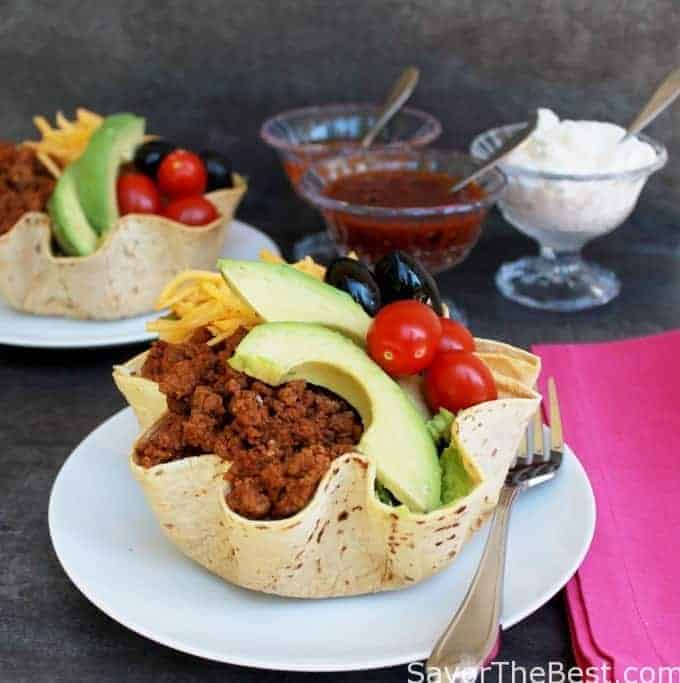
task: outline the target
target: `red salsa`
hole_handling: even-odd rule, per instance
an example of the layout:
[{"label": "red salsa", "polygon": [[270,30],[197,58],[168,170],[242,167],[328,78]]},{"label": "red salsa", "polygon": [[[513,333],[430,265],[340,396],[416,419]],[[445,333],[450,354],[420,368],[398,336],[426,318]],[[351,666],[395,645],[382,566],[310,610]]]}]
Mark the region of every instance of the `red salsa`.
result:
[{"label": "red salsa", "polygon": [[[357,252],[360,256],[372,261],[395,249],[409,252],[417,256],[432,270],[442,270],[463,260],[478,239],[487,209],[482,207],[451,213],[433,213],[423,216],[389,216],[361,215],[361,211],[326,210],[324,214],[333,238],[347,250]],[[379,207],[396,209],[444,207],[459,204],[469,204],[484,199],[486,195],[480,184],[472,183],[453,195],[448,189],[460,178],[444,173],[420,170],[400,169],[361,172],[342,176],[327,185],[324,191],[325,196],[360,207]]]},{"label": "red salsa", "polygon": [[325,188],[325,194],[331,198],[357,205],[396,208],[435,207],[481,200],[485,195],[480,186],[475,183],[470,184],[455,194],[450,193],[450,188],[459,179],[446,173],[414,170],[397,170],[395,171],[373,171],[347,175],[339,177]]}]

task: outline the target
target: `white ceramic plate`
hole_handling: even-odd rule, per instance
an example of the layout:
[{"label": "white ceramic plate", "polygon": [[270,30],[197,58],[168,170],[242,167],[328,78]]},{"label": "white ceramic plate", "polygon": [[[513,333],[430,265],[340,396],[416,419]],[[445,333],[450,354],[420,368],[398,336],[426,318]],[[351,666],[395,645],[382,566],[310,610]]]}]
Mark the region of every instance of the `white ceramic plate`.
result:
[{"label": "white ceramic plate", "polygon": [[[156,336],[146,333],[145,323],[158,317],[157,313],[115,321],[76,320],[67,318],[40,316],[16,312],[0,299],[0,343],[15,346],[43,348],[86,348],[118,346],[147,340]],[[269,237],[249,224],[234,219],[223,249],[223,256],[240,259],[257,259],[261,250],[267,249],[279,255],[279,249]]]},{"label": "white ceramic plate", "polygon": [[[162,534],[128,468],[127,460],[138,426],[130,408],[118,413],[94,430],[67,459],[53,486],[49,507],[49,526],[54,548],[67,574],[88,599],[108,615],[134,631],[169,647],[213,660],[268,669],[311,671],[357,670],[400,664],[425,658],[462,599],[479,559],[486,534],[485,530],[472,539],[451,567],[425,582],[406,590],[358,597],[321,600],[284,599],[231,586],[183,556]],[[542,605],[566,583],[581,563],[591,541],[595,520],[594,496],[584,470],[568,447],[558,478],[523,494],[516,504],[511,523],[503,618],[504,627],[512,626]]]}]

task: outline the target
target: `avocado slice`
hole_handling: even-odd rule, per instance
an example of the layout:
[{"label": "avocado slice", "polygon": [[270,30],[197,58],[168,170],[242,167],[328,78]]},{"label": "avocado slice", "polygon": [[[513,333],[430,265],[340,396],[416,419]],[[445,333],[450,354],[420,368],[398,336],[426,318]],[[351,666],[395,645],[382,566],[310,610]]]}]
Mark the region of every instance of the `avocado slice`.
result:
[{"label": "avocado slice", "polygon": [[293,321],[325,325],[345,334],[363,346],[372,318],[346,293],[288,265],[262,262],[221,259],[217,265],[228,284],[266,321]]},{"label": "avocado slice", "polygon": [[80,204],[78,197],[74,169],[72,165],[66,168],[59,179],[47,206],[48,212],[52,220],[54,237],[65,254],[71,256],[87,256],[96,250],[98,243],[98,236],[85,215]]},{"label": "avocado slice", "polygon": [[113,227],[119,218],[116,185],[119,167],[123,163],[132,160],[136,148],[143,140],[145,125],[145,119],[126,113],[122,113],[106,117],[99,128],[93,134],[82,156],[74,163],[78,195],[84,212],[90,223],[101,236]]},{"label": "avocado slice", "polygon": [[483,476],[472,460],[457,443],[453,442],[441,453],[440,464],[442,472],[442,484],[441,497],[443,506],[450,505],[459,499],[468,495],[482,482]]},{"label": "avocado slice", "polygon": [[376,463],[378,481],[413,512],[429,512],[440,505],[441,475],[436,449],[422,417],[399,386],[356,345],[344,336],[321,325],[291,322],[275,322],[258,325],[242,340],[230,362],[231,367],[273,386],[299,378],[326,388],[347,400],[360,414],[365,429],[357,449]]}]

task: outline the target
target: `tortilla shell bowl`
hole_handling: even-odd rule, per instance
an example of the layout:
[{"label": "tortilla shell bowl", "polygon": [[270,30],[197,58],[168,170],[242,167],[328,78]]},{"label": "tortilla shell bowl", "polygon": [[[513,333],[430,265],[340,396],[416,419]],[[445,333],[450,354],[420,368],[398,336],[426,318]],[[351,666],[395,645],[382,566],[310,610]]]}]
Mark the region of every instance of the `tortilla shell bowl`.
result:
[{"label": "tortilla shell bowl", "polygon": [[205,196],[214,203],[220,215],[215,221],[200,227],[189,227],[157,215],[130,214],[122,217],[94,254],[84,257],[61,257],[53,254],[49,215],[38,212],[26,213],[12,229],[0,238],[0,295],[13,308],[30,313],[84,319],[115,320],[153,311],[155,301],[168,281],[185,269],[213,269],[220,254],[234,213],[247,187],[245,179],[234,174],[235,187],[210,193]]},{"label": "tortilla shell bowl", "polygon": [[[496,505],[502,484],[530,419],[541,400],[530,387],[494,371],[500,398],[460,412],[453,426],[453,440],[461,450],[466,468],[479,482],[470,494],[428,514],[411,513],[404,506],[392,507],[381,503],[374,493],[376,469],[372,459],[356,452],[335,459],[308,505],[293,517],[272,521],[247,519],[233,512],[226,503],[228,462],[210,453],[145,468],[137,464],[134,449],[128,462],[166,536],[187,556],[231,583],[250,589],[289,597],[314,598],[356,595],[408,587],[432,575],[450,564],[473,532],[480,528]],[[113,372],[117,384],[148,429],[140,435],[139,444],[163,419],[164,398],[154,383],[133,374],[143,363],[144,353]]]}]

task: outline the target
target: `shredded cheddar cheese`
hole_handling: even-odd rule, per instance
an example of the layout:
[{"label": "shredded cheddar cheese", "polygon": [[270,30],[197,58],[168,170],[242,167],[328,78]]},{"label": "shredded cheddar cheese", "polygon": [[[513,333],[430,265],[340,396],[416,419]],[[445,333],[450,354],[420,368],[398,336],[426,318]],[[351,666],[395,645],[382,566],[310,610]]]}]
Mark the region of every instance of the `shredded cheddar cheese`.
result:
[{"label": "shredded cheddar cheese", "polygon": [[25,145],[32,148],[40,160],[52,174],[58,177],[62,168],[76,160],[84,151],[94,131],[101,125],[102,117],[95,113],[84,108],[76,108],[76,118],[72,121],[68,119],[60,112],[56,113],[56,128],[43,116],[35,116],[33,121],[41,136],[41,141],[25,141]]},{"label": "shredded cheddar cheese", "polygon": [[[315,262],[310,256],[306,256],[301,260],[292,265],[296,269],[323,281],[326,270],[325,267]],[[261,260],[270,263],[285,263],[285,260],[273,253],[263,249],[260,255]]]},{"label": "shredded cheddar cheese", "polygon": [[[230,336],[240,327],[251,328],[262,322],[257,313],[233,291],[219,273],[197,270],[188,270],[181,273],[168,284],[159,297],[155,306],[156,310],[170,309],[169,315],[147,324],[148,331],[157,333],[161,340],[171,343],[180,343],[187,340],[198,328],[207,327],[213,336],[208,344],[216,344]],[[322,280],[326,269],[308,257],[292,265],[292,267]],[[264,250],[261,254],[262,260],[271,263],[286,263],[282,258]]]}]

